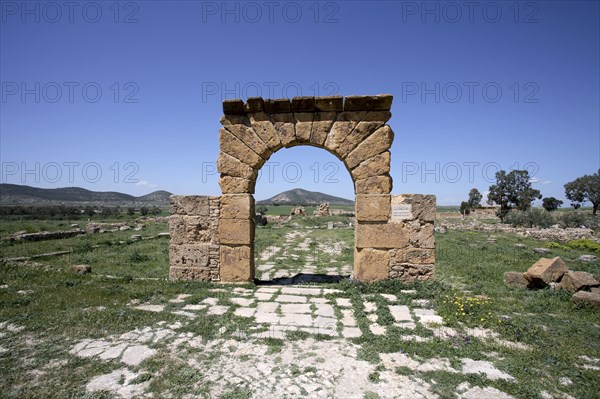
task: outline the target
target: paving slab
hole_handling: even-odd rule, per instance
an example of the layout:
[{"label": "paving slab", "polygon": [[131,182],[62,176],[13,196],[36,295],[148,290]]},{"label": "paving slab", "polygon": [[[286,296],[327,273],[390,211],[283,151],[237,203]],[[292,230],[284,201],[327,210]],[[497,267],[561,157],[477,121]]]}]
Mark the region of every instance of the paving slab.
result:
[{"label": "paving slab", "polygon": [[230,298],[230,301],[235,304],[238,305],[247,307],[253,304],[255,300],[251,298],[241,298],[233,297],[235,298]]},{"label": "paving slab", "polygon": [[235,309],[234,314],[234,315],[242,317],[253,317],[256,312],[256,308],[242,307]]},{"label": "paving slab", "polygon": [[343,307],[352,307],[352,304],[349,298],[336,298],[336,302],[338,306]]},{"label": "paving slab", "polygon": [[278,295],[275,299],[275,301],[280,302],[299,303],[303,303],[307,302],[307,298],[305,296],[289,295]]},{"label": "paving slab", "polygon": [[293,303],[295,304],[282,304],[281,306],[281,310],[282,314],[302,314],[311,313],[311,305],[309,304],[297,304]]},{"label": "paving slab", "polygon": [[318,316],[329,317],[335,317],[335,314],[333,306],[328,304],[315,304],[316,309],[316,313]]},{"label": "paving slab", "polygon": [[281,289],[281,293],[283,294],[300,295],[308,295],[317,296],[321,295],[321,289],[319,288],[310,288],[288,287],[282,287]]},{"label": "paving slab", "polygon": [[228,306],[217,305],[213,305],[208,308],[208,314],[215,315],[221,315],[227,312],[229,308]]},{"label": "paving slab", "polygon": [[408,306],[402,305],[393,305],[389,306],[390,313],[391,313],[396,322],[408,321],[412,321],[412,317],[409,310]]},{"label": "paving slab", "polygon": [[274,313],[280,305],[279,303],[275,302],[258,302],[257,305],[257,312],[264,313]]}]

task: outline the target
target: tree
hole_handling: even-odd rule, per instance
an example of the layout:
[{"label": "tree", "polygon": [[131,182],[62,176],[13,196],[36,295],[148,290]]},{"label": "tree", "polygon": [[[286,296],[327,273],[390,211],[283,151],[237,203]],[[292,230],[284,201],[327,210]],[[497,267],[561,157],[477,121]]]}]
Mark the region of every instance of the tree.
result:
[{"label": "tree", "polygon": [[480,203],[483,197],[483,195],[476,189],[478,188],[474,188],[470,190],[469,195],[468,204],[470,209],[480,208],[481,204]]},{"label": "tree", "polygon": [[468,215],[470,213],[470,209],[471,209],[468,201],[462,201],[460,207],[460,213],[464,216]]},{"label": "tree", "polygon": [[143,217],[144,216],[148,215],[149,211],[149,208],[145,207],[147,206],[142,206],[140,209],[140,213]]},{"label": "tree", "polygon": [[160,214],[161,213],[161,209],[157,206],[153,206],[149,211],[149,213],[156,216]]},{"label": "tree", "polygon": [[581,203],[587,201],[591,202],[593,206],[593,215],[596,215],[598,208],[600,205],[600,168],[595,174],[582,176],[571,182],[569,182],[564,185],[566,197],[576,203]]},{"label": "tree", "polygon": [[262,205],[261,205],[257,207],[255,211],[257,213],[263,215],[268,211],[268,208],[266,206]]},{"label": "tree", "polygon": [[127,214],[130,216],[134,215],[135,211],[135,208],[133,207],[127,207]]},{"label": "tree", "polygon": [[496,173],[496,184],[489,187],[488,201],[500,205],[500,209],[497,211],[497,215],[502,221],[511,208],[515,208],[522,211],[526,211],[530,208],[533,201],[542,197],[540,191],[532,188],[528,170],[513,170],[507,174],[503,169]]},{"label": "tree", "polygon": [[542,207],[548,211],[553,211],[557,209],[563,204],[563,200],[559,200],[554,197],[544,197],[543,200]]}]

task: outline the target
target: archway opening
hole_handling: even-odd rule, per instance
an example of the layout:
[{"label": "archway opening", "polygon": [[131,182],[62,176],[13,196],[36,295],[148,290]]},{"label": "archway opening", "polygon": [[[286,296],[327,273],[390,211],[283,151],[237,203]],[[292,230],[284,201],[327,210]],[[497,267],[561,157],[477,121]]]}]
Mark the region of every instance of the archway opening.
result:
[{"label": "archway opening", "polygon": [[257,179],[255,193],[255,219],[254,252],[255,280],[260,284],[288,284],[337,282],[351,278],[354,266],[355,209],[353,180],[342,162],[325,149],[308,146],[296,146],[277,150],[261,168]]}]

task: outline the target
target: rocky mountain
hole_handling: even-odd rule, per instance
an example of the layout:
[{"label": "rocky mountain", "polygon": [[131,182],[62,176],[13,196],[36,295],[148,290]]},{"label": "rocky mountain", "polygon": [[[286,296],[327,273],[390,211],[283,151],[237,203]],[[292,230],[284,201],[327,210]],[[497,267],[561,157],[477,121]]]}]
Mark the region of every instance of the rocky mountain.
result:
[{"label": "rocky mountain", "polygon": [[318,192],[314,192],[297,188],[280,193],[270,198],[255,202],[264,205],[273,204],[302,205],[313,205],[328,202],[332,205],[353,205],[355,201]]},{"label": "rocky mountain", "polygon": [[127,194],[116,192],[98,192],[85,189],[78,187],[70,187],[50,189],[40,188],[23,185],[8,184],[4,183],[0,185],[0,202],[4,204],[35,204],[44,203],[48,204],[57,203],[92,203],[115,204],[131,204],[135,203],[168,204],[171,193],[164,191],[157,191],[138,197]]}]

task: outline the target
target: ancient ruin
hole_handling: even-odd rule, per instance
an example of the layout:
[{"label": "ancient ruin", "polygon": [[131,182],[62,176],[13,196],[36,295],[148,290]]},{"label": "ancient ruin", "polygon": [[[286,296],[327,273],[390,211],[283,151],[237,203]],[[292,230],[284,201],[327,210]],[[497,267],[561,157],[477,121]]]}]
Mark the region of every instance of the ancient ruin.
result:
[{"label": "ancient ruin", "polygon": [[434,229],[435,199],[433,195],[404,194],[392,196],[392,179],[390,175],[390,149],[395,134],[386,122],[391,118],[392,95],[373,96],[297,97],[290,99],[264,100],[260,98],[249,98],[245,103],[241,100],[227,100],[223,102],[224,115],[221,119],[220,144],[217,166],[221,175],[219,182],[222,192],[220,197],[198,196],[171,196],[171,214],[170,277],[175,278],[228,282],[245,282],[254,280],[254,187],[259,170],[273,153],[282,148],[304,145],[320,147],[333,154],[344,163],[354,182],[356,219],[355,234],[354,278],[361,281],[373,281],[393,278],[408,281],[432,279],[434,275],[435,253]]}]

